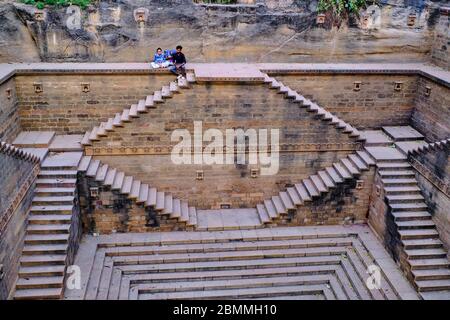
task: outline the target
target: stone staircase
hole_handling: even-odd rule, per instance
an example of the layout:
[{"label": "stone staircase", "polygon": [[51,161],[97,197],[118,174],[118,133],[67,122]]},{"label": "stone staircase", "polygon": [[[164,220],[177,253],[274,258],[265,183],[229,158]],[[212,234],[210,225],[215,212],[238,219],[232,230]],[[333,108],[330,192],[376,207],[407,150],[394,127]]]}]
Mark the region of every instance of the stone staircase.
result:
[{"label": "stone staircase", "polygon": [[63,296],[66,268],[71,262],[75,248],[70,248],[71,239],[79,236],[77,219],[76,194],[77,167],[82,155],[82,152],[70,152],[66,153],[50,154],[41,162],[41,170],[37,177],[35,193],[30,211],[24,246],[22,252],[19,272],[14,299],[59,299]]},{"label": "stone staircase", "polygon": [[[71,299],[147,300],[152,299],[265,299],[352,300],[417,299],[417,295],[401,274],[386,252],[366,227],[354,225],[350,227],[298,227],[250,230],[164,233],[156,234],[116,234],[87,239],[77,258],[85,261],[83,273],[89,275],[84,278],[82,286],[84,291],[76,290],[67,293],[66,298]],[[378,265],[380,269],[389,268],[389,272],[381,271],[381,286],[371,290],[366,286],[367,268],[372,265]]]},{"label": "stone staircase", "polygon": [[82,146],[88,146],[92,145],[94,141],[97,141],[104,137],[108,136],[108,132],[114,131],[116,127],[123,127],[125,123],[131,122],[133,118],[138,118],[140,114],[148,112],[148,109],[156,108],[158,104],[164,103],[165,99],[169,99],[176,93],[180,93],[180,89],[185,89],[189,88],[189,84],[195,82],[195,76],[191,73],[187,73],[186,78],[179,79],[175,82],[170,82],[170,84],[161,88],[161,90],[156,91],[152,94],[132,105],[128,108],[125,108],[122,113],[117,113],[114,117],[110,118],[105,122],[100,123],[100,125],[96,126],[90,131],[86,132],[81,142]]},{"label": "stone staircase", "polygon": [[267,224],[277,223],[283,220],[287,219],[287,215],[290,210],[296,210],[298,206],[301,206],[318,198],[329,192],[337,186],[357,177],[364,171],[369,170],[369,167],[375,165],[374,160],[364,151],[357,151],[355,154],[351,154],[330,166],[325,168],[314,175],[302,180],[301,182],[290,187],[269,199],[265,200],[263,204],[258,204],[257,207],[258,214],[262,223]]},{"label": "stone staircase", "polygon": [[109,187],[113,190],[127,196],[138,204],[143,206],[152,208],[161,216],[167,219],[171,219],[192,229],[197,225],[197,212],[195,207],[190,207],[186,201],[173,197],[170,193],[159,191],[155,188],[143,183],[137,179],[131,176],[127,176],[125,173],[100,162],[100,160],[95,160],[90,156],[83,156],[77,171],[85,173],[87,177],[94,179],[99,184]]},{"label": "stone staircase", "polygon": [[286,98],[297,104],[302,108],[306,108],[308,112],[314,113],[318,115],[322,121],[326,121],[330,125],[334,126],[350,137],[358,141],[364,141],[364,137],[361,136],[359,131],[355,128],[343,120],[334,115],[310,100],[306,98],[297,92],[293,90],[276,79],[265,74],[264,82],[269,85],[270,88],[276,90]]},{"label": "stone staircase", "polygon": [[[401,243],[400,261],[405,260],[408,267],[404,270],[408,277],[412,280],[414,285],[424,299],[431,298],[450,299],[450,264],[447,256],[447,252],[444,248],[433,220],[416,179],[414,170],[408,161],[405,149],[399,147],[393,148],[391,143],[384,146],[371,146],[369,142],[366,147],[366,151],[375,161],[383,186],[391,217],[395,226],[398,238]],[[427,150],[431,144],[426,146],[423,141],[415,137],[409,139],[404,137],[400,139],[400,146],[420,145],[419,150]],[[433,144],[433,147],[439,147],[443,142]]]}]

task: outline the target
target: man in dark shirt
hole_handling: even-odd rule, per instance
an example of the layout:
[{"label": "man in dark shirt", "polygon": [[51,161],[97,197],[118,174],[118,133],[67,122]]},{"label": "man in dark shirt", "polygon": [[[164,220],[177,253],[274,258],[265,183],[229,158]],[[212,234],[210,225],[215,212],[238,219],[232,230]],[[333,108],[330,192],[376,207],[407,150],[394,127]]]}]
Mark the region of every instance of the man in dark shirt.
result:
[{"label": "man in dark shirt", "polygon": [[185,56],[182,52],[182,48],[183,49],[181,45],[176,46],[176,53],[172,55],[172,60],[174,64],[175,65],[169,69],[175,74],[179,75],[179,77],[185,77],[186,72],[185,71],[186,60]]}]

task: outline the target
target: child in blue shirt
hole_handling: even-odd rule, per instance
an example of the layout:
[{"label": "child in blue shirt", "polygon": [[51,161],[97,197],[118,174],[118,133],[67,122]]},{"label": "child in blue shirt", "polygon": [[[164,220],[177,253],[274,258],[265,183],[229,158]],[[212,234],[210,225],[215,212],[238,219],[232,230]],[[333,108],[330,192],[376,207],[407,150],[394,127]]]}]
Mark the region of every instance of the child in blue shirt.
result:
[{"label": "child in blue shirt", "polygon": [[158,48],[154,56],[154,59],[152,63],[151,61],[151,66],[156,69],[159,68],[165,68],[169,66],[170,64],[170,63],[167,59],[166,55],[163,52],[161,48]]}]

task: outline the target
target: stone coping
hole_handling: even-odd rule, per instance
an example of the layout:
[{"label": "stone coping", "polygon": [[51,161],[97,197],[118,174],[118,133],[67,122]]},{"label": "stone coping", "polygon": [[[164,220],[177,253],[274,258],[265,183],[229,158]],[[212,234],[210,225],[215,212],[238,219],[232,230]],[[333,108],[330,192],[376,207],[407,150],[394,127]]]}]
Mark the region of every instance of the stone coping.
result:
[{"label": "stone coping", "polygon": [[[241,73],[235,72],[229,75],[227,74],[227,70],[222,71],[224,75],[214,74],[218,80],[222,80],[225,75],[229,81],[244,80],[244,81],[253,80],[261,80],[250,76],[260,72],[265,72],[271,74],[309,74],[313,73],[326,74],[415,74],[423,76],[450,88],[450,72],[438,67],[421,63],[393,63],[389,64],[385,63],[359,63],[355,64],[341,63],[319,63],[315,64],[289,63],[263,63],[257,64],[229,63],[229,70],[239,70],[241,66],[252,72],[247,78]],[[68,74],[89,74],[93,73],[108,74],[125,74],[129,73],[136,74],[169,74],[168,69],[152,69],[148,63],[20,63],[12,64],[0,64],[0,84],[6,81],[16,74],[37,74],[46,73],[57,74],[61,73]],[[205,69],[217,70],[219,66],[223,69],[224,63],[191,63],[187,65],[187,70],[202,73]],[[205,81],[216,81],[215,77],[210,77]]]}]

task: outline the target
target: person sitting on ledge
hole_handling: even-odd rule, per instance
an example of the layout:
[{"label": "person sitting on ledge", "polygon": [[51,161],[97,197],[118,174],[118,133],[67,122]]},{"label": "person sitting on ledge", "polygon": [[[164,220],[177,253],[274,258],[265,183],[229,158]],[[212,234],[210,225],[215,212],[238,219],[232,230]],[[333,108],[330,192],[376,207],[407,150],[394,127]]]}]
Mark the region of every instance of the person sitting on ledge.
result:
[{"label": "person sitting on ledge", "polygon": [[170,69],[170,71],[179,76],[178,77],[178,78],[183,77],[185,77],[186,73],[185,70],[185,66],[187,62],[185,56],[182,52],[182,48],[183,49],[181,45],[176,46],[176,51],[177,52],[172,55],[172,60],[174,64]]},{"label": "person sitting on ledge", "polygon": [[154,60],[155,61],[151,62],[151,66],[156,69],[159,68],[167,68],[170,64],[170,62],[166,60],[166,56],[163,52],[161,48],[158,48],[154,56]]}]

